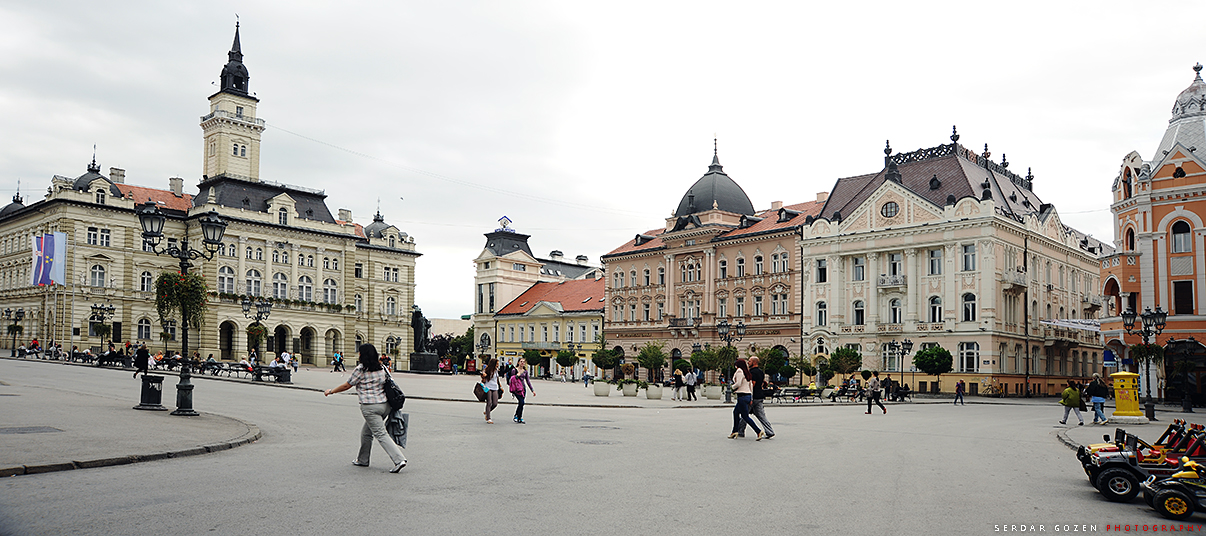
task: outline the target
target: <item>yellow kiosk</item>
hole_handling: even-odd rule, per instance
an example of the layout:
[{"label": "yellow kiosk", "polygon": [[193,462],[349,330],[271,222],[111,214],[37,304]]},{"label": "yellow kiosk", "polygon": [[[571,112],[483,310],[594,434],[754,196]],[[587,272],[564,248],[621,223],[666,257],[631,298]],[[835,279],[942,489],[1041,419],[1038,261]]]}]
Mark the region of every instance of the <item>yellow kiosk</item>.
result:
[{"label": "yellow kiosk", "polygon": [[1114,423],[1144,424],[1149,422],[1140,408],[1138,386],[1139,374],[1123,371],[1110,374],[1113,384],[1116,404],[1116,408],[1108,422]]}]

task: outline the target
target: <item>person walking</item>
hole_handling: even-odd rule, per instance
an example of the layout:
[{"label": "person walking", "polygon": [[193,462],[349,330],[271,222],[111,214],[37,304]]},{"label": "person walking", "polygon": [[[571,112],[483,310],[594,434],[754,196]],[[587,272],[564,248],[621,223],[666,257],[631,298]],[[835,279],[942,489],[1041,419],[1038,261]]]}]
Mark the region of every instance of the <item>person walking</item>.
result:
[{"label": "person walking", "polygon": [[523,412],[527,390],[531,390],[531,395],[535,397],[535,393],[531,383],[527,368],[527,363],[525,358],[521,358],[518,363],[517,372],[510,377],[509,381],[509,390],[517,400],[517,408],[512,421],[518,424],[527,424],[523,419]]},{"label": "person walking", "polygon": [[867,403],[867,410],[864,414],[871,414],[872,403],[880,407],[884,414],[886,414],[886,408],[882,403],[880,399],[880,392],[881,384],[878,375],[878,371],[872,371],[872,376],[867,385],[866,393]]},{"label": "person walking", "polygon": [[324,391],[324,396],[329,396],[356,387],[362,415],[365,422],[361,431],[360,449],[352,464],[359,467],[368,467],[373,439],[375,439],[390,457],[395,466],[388,472],[397,473],[407,465],[407,461],[396,444],[385,429],[384,421],[392,412],[384,391],[384,385],[389,375],[381,365],[378,353],[373,344],[361,344],[359,351],[359,364],[352,372],[348,380],[335,388]]},{"label": "person walking", "polygon": [[1064,405],[1063,419],[1058,424],[1066,424],[1069,412],[1075,412],[1079,422],[1078,426],[1083,426],[1084,422],[1079,407],[1081,404],[1081,398],[1078,384],[1074,381],[1068,381],[1068,387],[1062,392],[1060,404]]},{"label": "person walking", "polygon": [[673,393],[672,400],[682,401],[684,383],[682,370],[675,369],[673,375]]},{"label": "person walking", "polygon": [[689,368],[683,379],[686,386],[687,401],[697,400],[695,387],[697,380],[696,374],[691,370]]},{"label": "person walking", "polygon": [[332,370],[328,372],[334,373],[338,371],[343,367],[342,361],[342,357],[339,352],[335,352],[332,361]]},{"label": "person walking", "polygon": [[1093,378],[1085,392],[1090,397],[1090,401],[1093,405],[1094,417],[1093,424],[1105,424],[1108,420],[1104,413],[1104,404],[1109,391],[1099,373],[1094,373]]},{"label": "person walking", "polygon": [[954,405],[966,405],[964,399],[965,388],[965,384],[963,380],[959,380],[956,385]]},{"label": "person walking", "polygon": [[729,439],[737,438],[743,431],[739,426],[746,422],[758,435],[758,442],[766,437],[764,433],[753,420],[750,415],[750,408],[753,390],[753,383],[749,380],[750,374],[746,360],[740,357],[736,361],[736,369],[732,378],[732,389],[738,400],[734,408],[734,423]]},{"label": "person walking", "polygon": [[146,373],[147,375],[150,359],[150,355],[145,345],[141,345],[136,352],[135,361],[136,370],[132,376],[137,379],[139,372],[143,373],[145,379]]},{"label": "person walking", "polygon": [[[750,378],[753,385],[750,412],[762,425],[765,436],[758,439],[772,439],[775,434],[765,414],[764,402],[767,394],[773,392],[773,388],[767,388],[764,371],[759,366],[759,357],[751,357],[748,362]],[[739,437],[745,434],[745,422],[741,421],[738,432]]]},{"label": "person walking", "polygon": [[493,424],[491,417],[492,410],[497,407],[499,400],[499,362],[497,358],[492,357],[488,362],[486,367],[481,374],[481,382],[486,394],[484,415],[487,424]]}]

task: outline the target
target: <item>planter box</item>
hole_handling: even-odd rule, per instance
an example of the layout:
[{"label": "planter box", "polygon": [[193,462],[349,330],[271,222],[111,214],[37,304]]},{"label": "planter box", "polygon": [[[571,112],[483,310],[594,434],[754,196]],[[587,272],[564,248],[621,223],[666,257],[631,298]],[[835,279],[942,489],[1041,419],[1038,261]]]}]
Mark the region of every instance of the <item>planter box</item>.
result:
[{"label": "planter box", "polygon": [[654,386],[651,386],[646,389],[647,393],[647,399],[661,399],[663,395],[663,388]]},{"label": "planter box", "polygon": [[623,396],[629,397],[630,396],[635,397],[637,394],[638,388],[637,384],[633,383],[629,383],[622,386],[622,392]]},{"label": "planter box", "polygon": [[713,400],[720,400],[723,396],[723,386],[706,386],[704,390],[704,395],[706,399]]},{"label": "planter box", "polygon": [[611,389],[610,390],[611,385],[601,381],[597,381],[593,384],[594,392],[595,396],[600,396],[605,397],[609,396]]}]

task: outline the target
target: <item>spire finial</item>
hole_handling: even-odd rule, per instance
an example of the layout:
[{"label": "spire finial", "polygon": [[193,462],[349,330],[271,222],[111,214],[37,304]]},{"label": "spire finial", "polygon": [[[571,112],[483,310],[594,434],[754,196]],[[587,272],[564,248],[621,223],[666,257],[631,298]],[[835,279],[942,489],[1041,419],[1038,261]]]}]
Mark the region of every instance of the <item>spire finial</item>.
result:
[{"label": "spire finial", "polygon": [[1005,153],[1002,153],[1002,157],[1001,166],[1004,168],[1008,168],[1009,164],[1006,158],[1006,157]]},{"label": "spire finial", "polygon": [[96,162],[96,145],[94,144],[94,150],[91,163],[87,167],[88,171],[98,173],[100,169]]},{"label": "spire finial", "polygon": [[950,137],[952,143],[957,143],[960,137],[958,133],[957,132],[957,126],[953,125],[952,128],[952,134]]},{"label": "spire finial", "polygon": [[18,204],[22,203],[22,199],[19,192],[20,192],[20,179],[18,179],[17,182],[17,190],[14,196],[13,197],[13,202]]},{"label": "spire finial", "polygon": [[1034,177],[1032,173],[1032,172],[1031,168],[1028,168],[1028,172],[1027,173],[1026,178],[1028,181],[1032,181]]},{"label": "spire finial", "polygon": [[991,153],[989,150],[988,145],[986,142],[984,145],[983,157],[987,160],[991,157]]},{"label": "spire finial", "polygon": [[884,152],[885,156],[890,156],[892,152],[892,150],[890,146],[890,140],[886,140]]},{"label": "spire finial", "polygon": [[1202,64],[1196,62],[1193,68],[1195,72],[1195,79],[1198,80],[1202,80],[1201,74],[1200,74],[1203,68]]},{"label": "spire finial", "polygon": [[723,169],[719,162],[718,157],[718,144],[716,135],[714,133],[714,157],[712,162],[709,168],[709,172],[718,172],[722,173]]}]

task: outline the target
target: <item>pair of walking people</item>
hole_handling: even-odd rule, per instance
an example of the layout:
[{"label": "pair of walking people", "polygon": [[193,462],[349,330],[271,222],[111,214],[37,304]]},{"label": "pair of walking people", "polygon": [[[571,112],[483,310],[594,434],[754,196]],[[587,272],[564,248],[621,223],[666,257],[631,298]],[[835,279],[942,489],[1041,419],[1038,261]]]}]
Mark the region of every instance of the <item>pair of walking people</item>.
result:
[{"label": "pair of walking people", "polygon": [[[765,413],[764,402],[766,395],[774,389],[767,389],[764,372],[758,367],[759,361],[757,357],[752,357],[748,362],[743,358],[736,359],[736,370],[733,376],[732,388],[737,400],[734,410],[734,423],[730,439],[744,437],[746,426],[750,427],[758,434],[757,441],[773,438],[775,434]],[[762,425],[762,429],[753,421],[755,417]]]},{"label": "pair of walking people", "polygon": [[[501,395],[502,380],[500,376],[499,362],[497,358],[491,358],[481,374],[481,384],[485,392],[485,408],[484,415],[487,424],[493,424],[492,412],[498,405]],[[517,409],[512,421],[518,424],[527,424],[523,419],[523,411],[526,395],[528,389],[535,396],[527,370],[526,359],[520,358],[519,366],[512,369],[513,374],[509,375],[507,382],[512,393],[517,399]]]}]

